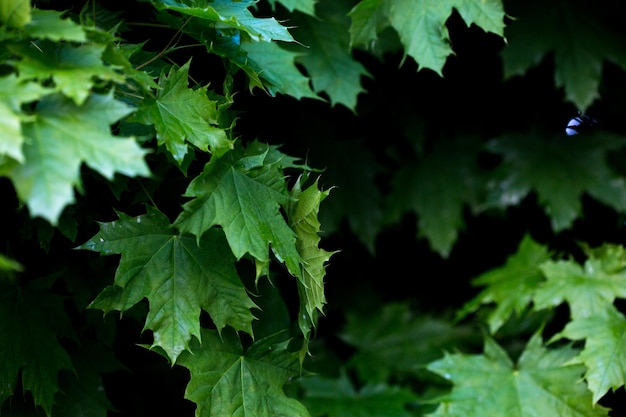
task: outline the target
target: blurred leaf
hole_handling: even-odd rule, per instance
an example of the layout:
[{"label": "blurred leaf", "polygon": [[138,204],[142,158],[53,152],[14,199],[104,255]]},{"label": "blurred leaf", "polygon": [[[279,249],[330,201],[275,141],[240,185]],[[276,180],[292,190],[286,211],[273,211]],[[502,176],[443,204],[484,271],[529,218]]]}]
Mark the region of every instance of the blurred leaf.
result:
[{"label": "blurred leaf", "polygon": [[414,415],[407,410],[406,405],[417,401],[417,397],[408,389],[384,384],[372,385],[367,385],[358,390],[354,387],[346,375],[344,373],[336,380],[317,376],[307,377],[298,380],[298,384],[303,388],[304,392],[303,402],[314,417],[318,416],[337,417],[410,417]]},{"label": "blurred leaf", "polygon": [[609,415],[606,408],[592,402],[592,397],[581,377],[585,370],[584,366],[568,364],[578,351],[568,347],[549,350],[543,346],[540,336],[536,335],[531,338],[516,365],[513,363],[504,350],[491,339],[486,340],[484,353],[479,355],[455,354],[448,354],[442,359],[430,364],[428,369],[442,376],[454,384],[451,392],[441,398],[436,412],[428,416],[501,416],[504,409],[509,417],[553,416],[568,417],[592,417]]},{"label": "blurred leaf", "polygon": [[491,195],[489,205],[504,207],[517,204],[533,190],[537,193],[540,205],[544,206],[553,228],[557,232],[570,227],[575,219],[582,216],[581,198],[584,192],[619,212],[626,212],[626,183],[624,179],[613,172],[607,163],[606,155],[611,150],[622,147],[626,143],[625,138],[613,136],[600,131],[597,135],[581,135],[573,137],[544,138],[535,133],[528,135],[512,135],[492,140],[488,145],[489,150],[504,157],[503,161],[488,185]]},{"label": "blurred leaf", "polygon": [[4,25],[15,28],[21,28],[31,20],[31,11],[30,0],[3,0],[0,4],[0,26]]},{"label": "blurred leaf", "polygon": [[489,313],[487,320],[491,334],[496,332],[513,314],[520,315],[531,303],[535,292],[539,286],[545,279],[540,266],[549,259],[550,253],[546,247],[535,242],[530,236],[526,235],[520,243],[516,253],[508,257],[504,265],[487,271],[472,281],[473,285],[486,287],[475,297],[463,306],[458,315],[459,319],[477,310],[481,305],[495,303],[495,309]]}]

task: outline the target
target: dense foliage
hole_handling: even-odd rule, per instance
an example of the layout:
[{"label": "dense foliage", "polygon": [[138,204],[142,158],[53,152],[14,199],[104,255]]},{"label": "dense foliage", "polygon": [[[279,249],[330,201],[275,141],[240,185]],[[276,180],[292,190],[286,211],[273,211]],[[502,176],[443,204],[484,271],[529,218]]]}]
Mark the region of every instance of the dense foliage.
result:
[{"label": "dense foliage", "polygon": [[[611,2],[463,0],[136,0],[127,2],[3,0],[0,4],[0,187],[4,219],[0,234],[0,411],[6,415],[87,416],[163,414],[209,416],[583,416],[619,415],[626,381],[626,316],[626,253],[623,244],[626,207],[626,128],[620,121],[626,106],[626,39],[618,5]],[[598,125],[571,137],[564,129],[578,111],[591,115]]]}]

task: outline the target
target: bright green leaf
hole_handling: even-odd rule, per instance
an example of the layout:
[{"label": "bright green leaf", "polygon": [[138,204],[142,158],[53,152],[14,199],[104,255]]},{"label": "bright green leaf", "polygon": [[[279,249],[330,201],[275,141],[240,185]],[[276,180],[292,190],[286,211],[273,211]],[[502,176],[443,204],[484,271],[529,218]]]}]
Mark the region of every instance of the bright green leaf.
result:
[{"label": "bright green leaf", "polygon": [[21,163],[25,162],[22,148],[24,140],[21,123],[28,120],[28,116],[21,111],[22,104],[34,102],[50,92],[51,91],[37,83],[22,80],[12,74],[0,78],[0,155],[7,155]]},{"label": "bright green leaf", "polygon": [[305,337],[305,351],[308,347],[310,329],[317,325],[318,314],[323,313],[323,308],[326,301],[324,290],[324,281],[326,265],[330,258],[334,253],[323,250],[319,247],[320,239],[319,235],[320,229],[320,223],[318,219],[319,208],[322,201],[328,196],[330,191],[319,191],[317,181],[306,189],[302,190],[301,177],[296,183],[292,190],[293,203],[289,205],[286,211],[290,226],[296,234],[296,247],[301,257],[301,273],[297,275],[300,300],[300,309],[298,321],[301,330]]},{"label": "bright green leaf", "polygon": [[[272,96],[278,93],[292,96],[298,99],[305,98],[310,98],[319,99],[319,97],[314,93],[309,84],[309,79],[300,72],[294,63],[299,54],[285,50],[274,43],[247,43],[242,45],[242,49],[246,51],[248,59],[252,61],[249,65],[254,64],[258,69],[259,77],[263,80],[263,85]],[[251,88],[255,86],[254,83]]]},{"label": "bright green leaf", "polygon": [[273,18],[255,18],[248,9],[256,4],[257,0],[232,1],[228,0],[192,0],[188,1],[166,0],[150,0],[157,9],[166,9],[176,11],[186,15],[204,19],[215,23],[218,28],[224,28],[228,27],[240,30],[246,33],[255,42],[285,41],[290,42],[295,41],[289,33],[286,27],[281,25]]},{"label": "bright green leaf", "polygon": [[607,393],[609,389],[615,390],[623,386],[626,382],[626,351],[624,347],[626,343],[626,318],[611,305],[607,309],[605,313],[572,320],[558,336],[576,340],[585,339],[585,346],[582,352],[573,360],[583,362],[587,368],[585,378],[593,395],[593,401],[596,402]]},{"label": "bright green leaf", "polygon": [[487,321],[491,333],[495,333],[513,314],[521,314],[529,306],[532,301],[534,293],[538,287],[545,279],[539,265],[549,260],[550,254],[546,247],[535,242],[530,236],[526,235],[519,245],[517,252],[508,258],[503,266],[487,271],[472,281],[473,285],[486,287],[472,300],[465,305],[459,313],[459,317],[463,317],[470,313],[475,312],[481,305],[495,303],[495,309],[489,313]]},{"label": "bright green leaf", "polygon": [[68,18],[62,18],[63,13],[51,10],[34,9],[32,12],[32,19],[24,28],[24,35],[34,38],[42,39],[46,39],[54,41],[64,41],[85,42],[87,38],[84,30],[82,26],[74,22]]},{"label": "bright green leaf", "polygon": [[58,334],[62,326],[68,326],[68,320],[63,311],[63,299],[51,293],[2,284],[0,291],[0,338],[3,342],[0,351],[0,404],[13,395],[20,370],[23,389],[32,393],[35,404],[42,407],[47,416],[51,415],[55,394],[60,391],[58,376],[59,370],[72,370],[72,364],[69,356],[59,342]]},{"label": "bright green leaf", "polygon": [[307,377],[297,381],[304,391],[303,402],[314,416],[343,417],[410,417],[414,415],[407,410],[407,405],[417,402],[418,398],[408,389],[383,384],[367,385],[357,390],[343,372],[340,377],[335,380],[319,376]]},{"label": "bright green leaf", "polygon": [[207,98],[207,86],[194,90],[187,87],[190,60],[184,66],[177,70],[172,68],[167,76],[163,74],[160,79],[156,99],[145,99],[136,117],[139,122],[146,124],[154,124],[157,132],[157,139],[159,144],[164,145],[178,163],[182,162],[188,151],[188,141],[204,152],[210,150],[217,158],[234,147],[228,139],[225,131],[217,126],[219,116],[216,102]]},{"label": "bright green leaf", "polygon": [[[279,209],[291,199],[286,190],[283,174],[279,162],[269,161],[269,165],[258,165],[265,163],[265,156],[270,155],[267,151],[262,154],[244,157],[234,150],[226,156],[217,160],[213,159],[205,166],[204,172],[191,182],[186,192],[186,196],[195,198],[184,205],[184,211],[177,219],[174,225],[183,231],[192,233],[199,238],[207,230],[216,225],[222,226],[232,251],[237,259],[248,253],[260,262],[269,263],[269,251],[270,245],[277,258],[285,263],[292,274],[296,276],[300,274],[300,256],[297,251],[295,233],[287,224]],[[249,165],[254,161],[255,165]]]},{"label": "bright green leaf", "polygon": [[443,397],[436,411],[428,416],[467,416],[500,417],[505,412],[508,417],[556,416],[563,417],[586,417],[607,416],[607,409],[593,402],[591,393],[580,379],[584,372],[584,366],[578,364],[572,365],[567,362],[578,353],[573,349],[566,347],[549,350],[544,347],[539,336],[535,334],[528,343],[517,364],[513,363],[504,350],[491,339],[486,340],[484,353],[472,355],[462,354],[446,354],[444,358],[430,364],[428,369],[440,375],[454,384],[451,392]]},{"label": "bright green leaf", "polygon": [[297,353],[289,352],[285,343],[277,336],[272,336],[256,341],[251,347],[244,351],[237,336],[230,332],[223,332],[221,339],[215,331],[202,330],[202,345],[195,340],[190,347],[190,352],[185,352],[181,355],[178,363],[190,370],[191,378],[185,392],[185,397],[197,404],[196,417],[230,417],[234,416],[251,417],[309,417],[309,413],[304,406],[294,399],[287,397],[281,388],[289,379],[299,376],[300,370]]},{"label": "bright green leaf", "polygon": [[30,0],[3,0],[0,4],[0,26],[6,25],[6,26],[14,28],[21,28],[31,20],[31,9]]},{"label": "bright green leaf", "polygon": [[71,44],[60,44],[46,41],[38,44],[36,48],[29,45],[11,46],[9,50],[23,58],[16,64],[22,78],[34,78],[43,82],[50,78],[54,81],[55,89],[73,100],[78,105],[82,105],[89,96],[97,78],[123,83],[125,78],[109,66],[103,64],[101,57],[105,47],[104,45],[86,44],[75,46]]},{"label": "bright green leaf", "polygon": [[544,206],[555,231],[560,231],[571,226],[574,220],[582,215],[581,197],[585,193],[619,211],[626,212],[626,182],[612,171],[607,163],[606,152],[624,145],[624,139],[604,133],[596,135],[583,135],[584,137],[565,137],[545,138],[536,134],[508,136],[491,141],[488,145],[489,150],[504,157],[504,161],[496,174],[496,178],[490,182],[491,205],[503,207],[517,204],[532,191],[536,191],[540,204]]},{"label": "bright green leaf", "polygon": [[71,101],[57,95],[43,97],[36,107],[36,116],[34,121],[23,125],[24,135],[26,139],[23,149],[26,162],[9,167],[3,172],[12,180],[20,198],[27,203],[32,216],[41,216],[55,225],[62,210],[74,201],[73,186],[79,184],[80,167],[83,162],[108,179],[112,179],[115,172],[131,176],[149,176],[150,172],[144,160],[146,151],[140,148],[133,139],[111,136],[110,125],[130,113],[131,109],[119,101],[114,100],[112,93],[107,95],[92,94],[82,106],[78,106]]},{"label": "bright green leaf", "polygon": [[149,209],[147,214],[131,218],[120,213],[120,220],[100,225],[100,232],[80,247],[105,254],[122,254],[113,285],[106,288],[90,306],[108,312],[114,310],[122,312],[129,309],[144,298],[148,299],[150,307],[144,328],[152,330],[154,337],[153,347],[158,346],[165,350],[170,360],[174,362],[183,350],[187,349],[192,336],[200,338],[200,309],[208,312],[219,331],[228,325],[251,334],[253,316],[249,309],[256,307],[248,296],[235,268],[235,260],[229,252],[220,230],[212,229],[203,235],[200,240],[175,234],[166,216],[154,209]]},{"label": "bright green leaf", "polygon": [[[547,280],[535,293],[534,298],[535,308],[540,309],[550,307],[555,307],[565,301],[569,304],[571,315],[574,320],[583,318],[602,313],[611,305],[617,297],[626,299],[626,272],[624,258],[624,251],[621,247],[617,250],[607,252],[604,259],[591,256],[582,266],[572,260],[548,261],[540,266]],[[621,262],[619,269],[614,267],[615,263],[607,257],[612,257]]]}]

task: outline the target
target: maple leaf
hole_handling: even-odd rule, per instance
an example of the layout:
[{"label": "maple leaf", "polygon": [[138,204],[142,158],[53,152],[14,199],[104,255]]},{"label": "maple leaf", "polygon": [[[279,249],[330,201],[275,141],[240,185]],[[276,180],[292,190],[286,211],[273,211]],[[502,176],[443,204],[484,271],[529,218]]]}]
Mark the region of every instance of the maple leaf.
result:
[{"label": "maple leaf", "polygon": [[26,163],[20,164],[5,164],[1,173],[11,178],[21,200],[26,201],[32,216],[41,216],[55,225],[63,208],[74,201],[73,186],[79,184],[79,169],[82,162],[109,179],[117,172],[130,176],[138,175],[149,176],[150,172],[143,158],[147,151],[140,148],[132,138],[121,138],[110,135],[110,125],[130,113],[131,109],[120,101],[115,101],[111,93],[106,95],[93,94],[82,106],[78,106],[71,101],[58,95],[50,95],[43,98],[36,106],[34,121],[23,124],[23,132],[26,139],[23,148]]},{"label": "maple leaf", "polygon": [[232,142],[228,140],[225,131],[217,126],[219,116],[216,102],[209,99],[207,95],[207,86],[194,90],[187,87],[190,60],[178,70],[172,68],[167,76],[162,75],[159,80],[159,88],[155,99],[145,98],[136,116],[136,120],[145,124],[154,124],[159,145],[164,145],[178,163],[182,163],[188,151],[188,141],[199,149],[205,152],[210,149],[214,156],[218,157],[233,148]]},{"label": "maple leaf", "polygon": [[52,91],[37,83],[21,79],[13,74],[4,77],[0,77],[0,155],[7,155],[21,163],[25,162],[23,151],[24,138],[21,123],[29,120],[29,116],[25,114],[21,111],[22,104],[36,101]]},{"label": "maple leaf", "polygon": [[158,9],[164,9],[173,10],[183,14],[196,17],[217,23],[221,27],[229,27],[240,30],[248,35],[253,42],[269,42],[275,40],[294,42],[293,38],[289,33],[287,28],[281,25],[273,18],[257,18],[252,15],[248,9],[256,4],[257,0],[246,0],[234,2],[229,0],[204,0],[178,1],[174,0],[160,1],[156,1],[152,0],[151,3]]},{"label": "maple leaf", "polygon": [[108,254],[122,254],[113,285],[108,287],[89,305],[107,312],[114,310],[126,311],[144,298],[148,299],[150,307],[144,328],[152,330],[154,337],[153,347],[158,346],[162,348],[173,363],[183,350],[187,349],[192,336],[200,338],[200,314],[201,308],[209,313],[219,331],[227,325],[252,334],[251,322],[254,318],[249,309],[257,307],[249,298],[235,268],[235,260],[227,249],[221,230],[211,229],[198,240],[190,236],[178,236],[170,226],[167,216],[150,207],[146,214],[132,218],[120,213],[120,220],[100,224],[100,231],[80,248]]},{"label": "maple leaf", "polygon": [[410,417],[414,415],[407,410],[407,405],[417,402],[418,398],[408,389],[384,384],[366,385],[358,390],[353,386],[346,374],[342,372],[339,378],[335,380],[319,376],[306,377],[298,380],[298,384],[304,391],[303,402],[314,416],[341,417],[349,417],[353,416],[366,417]]},{"label": "maple leaf", "polygon": [[614,247],[605,252],[604,258],[599,258],[592,252],[589,257],[582,266],[572,260],[550,261],[544,263],[540,267],[546,278],[546,282],[536,291],[533,298],[536,309],[556,306],[567,300],[573,320],[604,312],[614,301],[617,297],[626,298],[626,262],[623,247]]},{"label": "maple leaf", "polygon": [[446,22],[452,13],[453,9],[457,10],[467,25],[475,24],[484,30],[502,36],[504,28],[504,13],[501,0],[494,0],[477,2],[472,0],[453,0],[444,2],[437,0],[367,0],[359,3],[350,13],[352,20],[351,36],[353,44],[364,44],[376,39],[378,32],[389,24],[397,33],[404,47],[406,55],[411,56],[418,64],[418,68],[429,68],[441,76],[443,67],[448,56],[453,53],[450,43]]},{"label": "maple leaf", "polygon": [[566,100],[575,104],[579,109],[584,110],[599,96],[598,92],[604,61],[610,61],[622,67],[626,66],[626,55],[621,44],[620,37],[615,35],[622,30],[613,24],[613,18],[600,10],[596,13],[589,13],[583,8],[555,2],[548,3],[531,1],[517,3],[507,12],[516,18],[507,29],[508,44],[502,53],[505,78],[525,73],[530,68],[537,65],[547,55],[553,53],[555,73],[554,77],[557,87],[564,87]]},{"label": "maple leaf", "polygon": [[[247,60],[244,67],[252,67],[262,81],[262,85],[251,84],[250,88],[257,86],[265,89],[273,96],[278,93],[289,95],[298,99],[307,98],[320,99],[311,88],[309,84],[310,80],[299,71],[295,64],[295,60],[301,53],[292,52],[282,48],[274,43],[246,43],[241,45],[242,50],[246,51]],[[254,77],[250,79],[254,82]]]},{"label": "maple leaf", "polygon": [[295,10],[307,14],[311,16],[315,16],[315,6],[318,0],[269,0],[270,5],[271,4],[273,9],[275,9],[278,2],[284,7],[291,12]]},{"label": "maple leaf", "polygon": [[616,310],[614,306],[608,305],[604,312],[574,319],[566,325],[563,331],[556,335],[553,339],[564,337],[575,340],[585,339],[585,345],[583,351],[571,362],[583,362],[587,368],[585,378],[590,389],[593,393],[593,401],[596,402],[611,389],[615,390],[626,384],[626,352],[623,347],[626,342],[626,317]]},{"label": "maple leaf", "polygon": [[495,303],[495,309],[488,314],[487,322],[491,333],[495,333],[513,314],[520,314],[531,304],[535,292],[539,286],[545,279],[540,266],[549,260],[550,253],[546,247],[535,242],[530,236],[526,235],[520,243],[516,253],[507,258],[506,262],[503,266],[489,270],[473,280],[472,284],[476,286],[485,286],[486,288],[470,301],[464,305],[458,314],[458,318],[463,318],[468,314],[474,312],[483,304]]},{"label": "maple leaf", "polygon": [[301,258],[300,262],[301,266],[300,274],[297,275],[299,296],[300,300],[299,325],[304,336],[303,353],[308,352],[308,344],[311,327],[316,326],[318,313],[323,313],[323,307],[326,302],[324,291],[324,280],[326,265],[330,258],[335,253],[319,249],[320,236],[319,238],[320,224],[318,217],[320,204],[329,194],[329,190],[323,192],[319,190],[317,181],[306,189],[301,189],[302,183],[306,177],[300,177],[292,189],[292,203],[288,205],[286,211],[290,226],[296,234],[296,247]]},{"label": "maple leaf", "polygon": [[184,195],[194,198],[183,206],[184,210],[175,221],[174,225],[184,232],[189,232],[200,238],[205,231],[216,225],[220,225],[223,229],[231,249],[237,260],[247,253],[263,264],[269,263],[269,250],[270,246],[278,259],[285,263],[292,275],[298,276],[300,272],[300,256],[296,247],[296,236],[280,212],[280,207],[288,202],[290,197],[286,189],[280,160],[275,160],[272,150],[266,147],[263,152],[247,155],[236,149],[219,159],[212,159],[199,176],[192,180]]},{"label": "maple leaf", "polygon": [[363,381],[374,382],[385,382],[392,376],[408,372],[414,372],[427,363],[441,357],[441,352],[456,345],[468,345],[475,336],[473,331],[462,326],[455,326],[450,322],[425,315],[414,315],[406,303],[392,303],[384,306],[382,310],[373,314],[348,314],[345,328],[341,334],[341,339],[358,350],[351,358],[349,364],[356,368]]},{"label": "maple leaf", "polygon": [[126,79],[113,68],[103,63],[101,57],[107,45],[88,44],[76,45],[68,43],[59,44],[51,41],[44,40],[37,43],[37,48],[33,48],[27,43],[8,46],[9,50],[21,58],[16,65],[21,77],[26,79],[31,78],[44,82],[51,78],[54,82],[54,88],[73,100],[78,105],[82,105],[90,95],[97,79],[123,83]]},{"label": "maple leaf", "polygon": [[315,17],[306,16],[296,21],[298,41],[307,46],[306,51],[297,59],[306,69],[312,83],[313,88],[317,93],[324,92],[330,97],[331,106],[339,103],[354,111],[357,103],[357,96],[364,90],[361,84],[361,76],[371,77],[363,65],[353,59],[350,53],[349,40],[347,31],[349,22],[345,16],[346,12],[335,3],[328,3]]},{"label": "maple leaf", "polygon": [[225,417],[239,416],[246,417],[310,417],[309,413],[304,406],[294,399],[286,396],[281,387],[290,379],[300,375],[298,353],[289,352],[281,334],[273,335],[256,341],[244,352],[238,337],[234,333],[225,331],[220,337],[215,331],[202,329],[202,344],[196,341],[191,344],[190,351],[180,355],[179,364],[190,370],[191,378],[185,392],[185,398],[197,403],[196,416]]},{"label": "maple leaf", "polygon": [[608,151],[623,146],[624,139],[603,133],[599,135],[587,135],[583,138],[569,138],[565,141],[560,138],[544,138],[537,134],[504,137],[491,141],[488,145],[488,149],[495,153],[502,155],[504,159],[493,180],[489,182],[491,196],[487,205],[504,207],[518,203],[533,190],[537,193],[540,204],[544,206],[555,232],[571,226],[574,220],[582,214],[581,197],[583,192],[621,212],[626,211],[626,183],[624,179],[615,174],[607,164],[606,155]]},{"label": "maple leaf", "polygon": [[43,39],[47,39],[55,41],[64,41],[85,42],[87,39],[84,27],[76,23],[69,18],[63,18],[64,13],[52,10],[32,9],[32,19],[23,27],[23,34],[28,37]]},{"label": "maple leaf", "polygon": [[429,240],[431,247],[444,257],[448,256],[457,236],[458,231],[463,225],[463,209],[466,204],[472,205],[477,197],[479,171],[476,162],[477,146],[471,142],[439,146],[418,163],[400,169],[392,181],[393,189],[389,197],[389,205],[392,209],[390,216],[397,219],[404,210],[414,210],[418,217],[418,233]]},{"label": "maple leaf", "polygon": [[47,416],[51,415],[55,394],[60,392],[58,373],[62,370],[73,370],[72,364],[69,356],[59,342],[58,337],[65,335],[69,322],[63,310],[63,299],[49,292],[39,289],[33,284],[24,288],[2,283],[0,287],[0,339],[1,343],[0,354],[0,405],[14,393],[20,371],[23,390],[31,392],[35,404],[43,408]]},{"label": "maple leaf", "polygon": [[513,363],[504,350],[491,339],[486,339],[484,353],[476,355],[446,353],[443,358],[428,365],[429,370],[438,374],[453,383],[452,391],[441,398],[437,410],[428,416],[500,416],[504,413],[511,417],[528,417],[541,415],[567,417],[592,417],[609,415],[606,408],[592,402],[591,393],[580,379],[585,369],[581,364],[567,364],[578,352],[568,346],[550,350],[544,348],[540,336],[535,334],[528,343],[517,364]]},{"label": "maple leaf", "polygon": [[29,0],[4,0],[0,5],[0,23],[4,23],[0,27],[5,25],[14,28],[21,28],[31,20],[31,9]]}]

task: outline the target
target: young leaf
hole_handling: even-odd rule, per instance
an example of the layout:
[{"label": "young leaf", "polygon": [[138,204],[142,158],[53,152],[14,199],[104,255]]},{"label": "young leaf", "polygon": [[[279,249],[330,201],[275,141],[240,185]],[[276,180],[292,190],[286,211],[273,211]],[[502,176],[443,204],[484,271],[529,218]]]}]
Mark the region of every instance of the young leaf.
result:
[{"label": "young leaf", "polygon": [[505,137],[493,140],[488,145],[489,150],[503,156],[504,160],[491,184],[491,205],[504,207],[518,203],[533,190],[537,192],[540,204],[544,206],[555,231],[560,231],[571,226],[574,220],[582,215],[581,197],[584,192],[620,212],[626,211],[626,183],[623,178],[613,173],[606,160],[606,155],[609,150],[623,146],[625,139],[604,134],[564,140],[560,138],[548,139],[535,134]]},{"label": "young leaf", "polygon": [[249,309],[257,307],[248,296],[235,268],[235,260],[229,252],[220,230],[212,229],[198,239],[176,235],[166,216],[151,207],[146,214],[132,218],[120,213],[120,220],[100,225],[100,231],[80,248],[108,254],[123,254],[116,272],[114,285],[107,287],[91,304],[91,308],[99,308],[106,312],[127,310],[144,298],[148,299],[150,307],[144,328],[152,330],[154,337],[153,347],[160,346],[174,363],[183,350],[188,349],[190,338],[194,336],[200,339],[200,309],[208,312],[219,331],[228,325],[251,334],[253,316]]},{"label": "young leaf", "polygon": [[331,105],[342,104],[351,110],[356,112],[357,96],[364,90],[361,84],[361,77],[370,75],[362,64],[354,60],[350,54],[348,31],[349,22],[345,17],[345,11],[340,7],[327,7],[323,8],[323,14],[319,10],[317,17],[304,16],[296,22],[297,29],[296,33],[299,41],[307,46],[307,50],[298,58],[298,62],[302,63],[310,76],[313,87],[316,93],[325,92],[329,96]]},{"label": "young leaf", "polygon": [[287,397],[281,388],[289,379],[299,376],[300,372],[298,353],[289,352],[280,335],[271,336],[257,341],[244,352],[240,342],[235,333],[224,331],[221,337],[214,331],[202,329],[202,343],[195,341],[190,345],[190,352],[185,352],[181,355],[178,363],[190,370],[191,378],[185,392],[185,398],[197,403],[196,416],[226,417],[239,416],[270,417],[309,417],[309,413],[304,406],[294,399]]},{"label": "young leaf", "polygon": [[540,336],[536,335],[531,338],[515,366],[503,349],[491,339],[486,340],[484,353],[479,355],[453,354],[446,354],[444,358],[430,364],[428,369],[442,376],[454,384],[451,392],[441,398],[437,410],[429,416],[501,416],[504,409],[507,416],[514,417],[549,416],[572,417],[593,417],[606,416],[608,409],[593,403],[591,394],[581,379],[584,369],[583,365],[567,363],[578,353],[574,349],[567,347],[549,350],[543,346]]},{"label": "young leaf", "polygon": [[145,124],[154,124],[159,145],[164,145],[178,163],[182,162],[188,151],[188,141],[204,152],[210,150],[217,158],[233,148],[232,142],[228,140],[225,131],[217,126],[219,116],[216,102],[209,99],[207,95],[207,86],[194,90],[187,87],[190,60],[184,66],[177,70],[172,68],[167,76],[163,74],[160,78],[156,99],[145,98],[136,116],[136,120]]},{"label": "young leaf", "polygon": [[[611,306],[616,298],[626,298],[626,273],[623,248],[606,252],[603,258],[596,258],[592,253],[582,266],[572,260],[552,261],[545,262],[540,267],[547,280],[535,293],[533,298],[536,309],[556,306],[565,301],[569,304],[571,315],[574,320],[587,317],[605,312],[607,307]],[[615,261],[619,261],[619,267],[615,268]]]},{"label": "young leaf", "polygon": [[502,267],[489,270],[472,281],[473,285],[486,287],[472,300],[464,305],[457,317],[462,318],[468,314],[474,312],[483,304],[496,303],[495,309],[489,313],[487,320],[491,334],[496,332],[512,314],[520,314],[529,306],[538,287],[545,280],[540,266],[550,258],[550,253],[546,247],[535,242],[530,236],[526,235],[520,243],[516,253],[510,256]]},{"label": "young leaf", "polygon": [[612,306],[607,306],[606,312],[572,320],[567,324],[564,330],[556,336],[577,340],[585,339],[585,346],[582,351],[573,361],[584,363],[587,368],[585,378],[593,395],[593,401],[596,402],[607,393],[609,389],[615,390],[623,386],[626,382],[626,352],[624,348],[626,341],[626,318]]},{"label": "young leaf", "polygon": [[269,262],[269,246],[295,277],[300,274],[300,256],[296,248],[296,236],[280,212],[280,207],[288,202],[290,197],[287,193],[280,162],[266,160],[272,154],[267,152],[251,156],[245,156],[236,150],[219,159],[212,159],[205,167],[204,172],[191,182],[185,195],[194,199],[183,206],[184,210],[175,221],[174,225],[184,232],[190,232],[199,238],[214,225],[220,225],[223,229],[231,249],[237,259],[248,253],[261,263]]},{"label": "young leaf", "polygon": [[49,292],[18,287],[13,285],[0,284],[0,364],[0,405],[14,393],[19,374],[21,370],[21,382],[24,390],[32,393],[35,404],[42,407],[47,416],[51,415],[55,394],[60,391],[58,373],[62,370],[72,370],[72,364],[69,356],[59,342],[58,337],[65,326],[70,326],[63,310],[63,299]]},{"label": "young leaf", "polygon": [[294,203],[289,204],[286,211],[290,227],[296,232],[296,247],[301,258],[301,273],[297,275],[298,279],[298,288],[300,299],[299,326],[304,336],[304,349],[308,351],[308,345],[310,329],[317,325],[317,318],[319,313],[323,313],[323,307],[326,302],[324,291],[324,281],[326,264],[334,253],[319,249],[320,238],[318,234],[320,230],[320,224],[318,220],[318,213],[321,202],[328,196],[330,191],[321,192],[318,188],[317,181],[303,191],[300,177],[293,188],[292,193]]},{"label": "young leaf", "polygon": [[367,385],[357,390],[343,372],[340,377],[335,380],[318,376],[307,377],[299,380],[298,384],[304,391],[303,402],[314,416],[343,417],[351,417],[355,416],[364,417],[410,417],[414,415],[407,410],[407,404],[417,402],[418,398],[409,389],[383,384]]},{"label": "young leaf", "polygon": [[141,149],[133,139],[111,136],[109,125],[117,121],[132,110],[122,103],[113,99],[112,93],[105,95],[94,94],[81,106],[77,106],[71,101],[57,95],[46,96],[37,104],[35,121],[23,125],[26,141],[23,148],[26,162],[5,167],[4,174],[11,178],[21,200],[27,203],[32,216],[41,216],[55,225],[63,208],[74,201],[73,186],[79,184],[79,169],[82,161],[110,180],[116,171],[131,176],[138,175],[149,176],[150,172],[144,160],[145,150]]},{"label": "young leaf", "polygon": [[31,9],[29,0],[4,0],[0,5],[0,27],[4,25],[14,28],[21,28],[31,20]]},{"label": "young leaf", "polygon": [[626,55],[617,34],[622,30],[614,24],[612,16],[607,16],[602,7],[591,14],[584,8],[585,4],[576,4],[552,2],[518,2],[508,11],[515,19],[507,29],[507,46],[502,53],[505,77],[524,74],[530,68],[537,65],[545,55],[553,53],[555,72],[554,78],[557,87],[564,87],[566,99],[574,104],[578,109],[585,110],[599,95],[599,89],[604,61],[610,61],[622,67],[626,66]]}]

